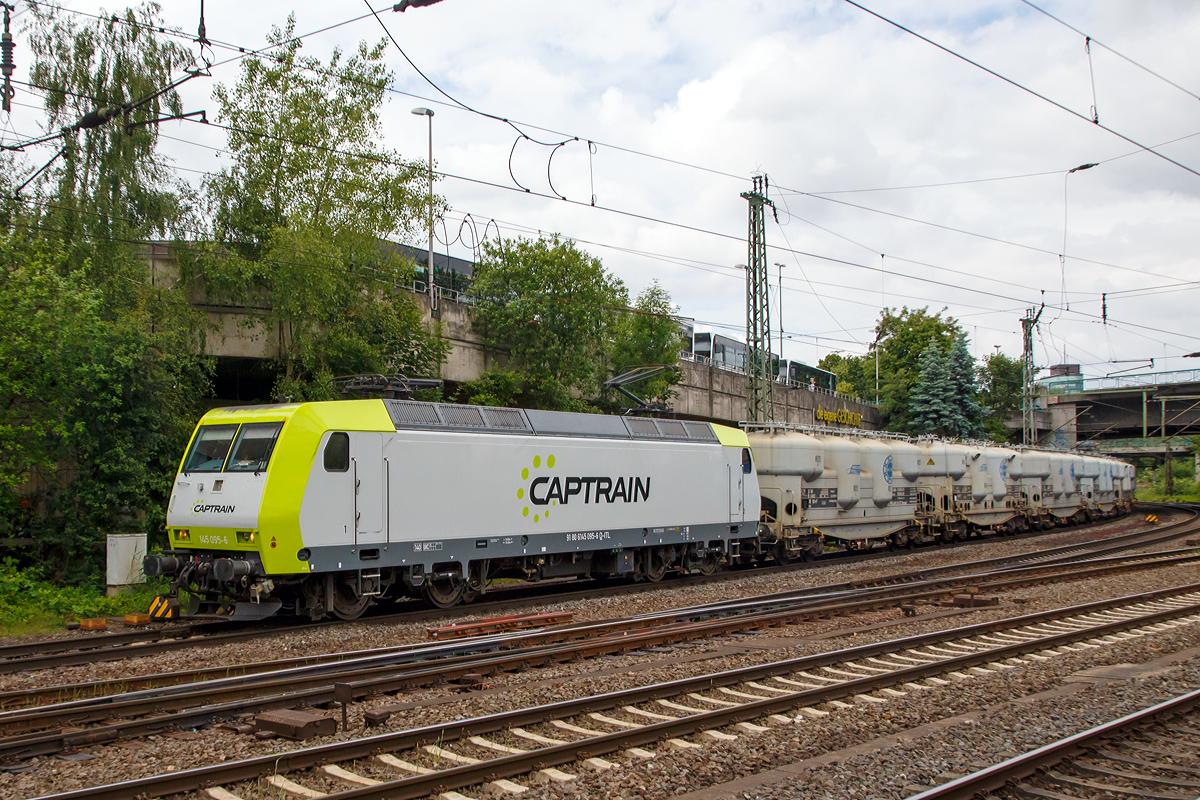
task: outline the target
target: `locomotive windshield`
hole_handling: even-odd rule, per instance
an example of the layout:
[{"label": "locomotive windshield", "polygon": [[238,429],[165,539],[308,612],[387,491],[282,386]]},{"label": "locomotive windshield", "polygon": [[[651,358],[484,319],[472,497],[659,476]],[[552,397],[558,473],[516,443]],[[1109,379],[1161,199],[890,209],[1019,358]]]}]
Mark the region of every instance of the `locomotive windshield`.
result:
[{"label": "locomotive windshield", "polygon": [[238,427],[234,424],[202,426],[184,463],[183,472],[220,472]]},{"label": "locomotive windshield", "polygon": [[202,426],[184,463],[183,473],[235,471],[259,472],[265,469],[269,461],[283,422],[269,422],[268,423],[228,424]]},{"label": "locomotive windshield", "polygon": [[277,438],[282,426],[281,422],[255,423],[242,425],[226,468],[227,471],[263,471],[270,459]]}]

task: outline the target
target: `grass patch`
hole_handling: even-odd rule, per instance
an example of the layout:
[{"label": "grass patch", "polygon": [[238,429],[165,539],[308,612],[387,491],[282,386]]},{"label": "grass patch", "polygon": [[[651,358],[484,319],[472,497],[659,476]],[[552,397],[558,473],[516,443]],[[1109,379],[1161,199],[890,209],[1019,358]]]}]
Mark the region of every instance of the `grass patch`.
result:
[{"label": "grass patch", "polygon": [[59,631],[63,629],[68,619],[115,616],[146,611],[154,596],[167,590],[166,582],[159,579],[135,588],[131,593],[108,597],[104,585],[84,586],[59,586],[40,579],[30,572],[21,570],[10,560],[0,562],[0,636],[18,636]]}]

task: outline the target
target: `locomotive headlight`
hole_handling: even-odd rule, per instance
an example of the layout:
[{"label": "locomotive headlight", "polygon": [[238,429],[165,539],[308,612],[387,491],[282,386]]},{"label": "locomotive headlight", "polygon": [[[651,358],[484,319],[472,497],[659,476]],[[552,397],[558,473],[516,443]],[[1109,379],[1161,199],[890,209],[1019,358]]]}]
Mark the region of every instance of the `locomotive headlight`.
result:
[{"label": "locomotive headlight", "polygon": [[176,531],[176,536],[178,540],[182,541],[186,541],[190,540],[190,531],[185,529],[180,529]]},{"label": "locomotive headlight", "polygon": [[252,531],[237,531],[236,535],[238,543],[245,544],[253,544],[256,540],[256,532]]}]

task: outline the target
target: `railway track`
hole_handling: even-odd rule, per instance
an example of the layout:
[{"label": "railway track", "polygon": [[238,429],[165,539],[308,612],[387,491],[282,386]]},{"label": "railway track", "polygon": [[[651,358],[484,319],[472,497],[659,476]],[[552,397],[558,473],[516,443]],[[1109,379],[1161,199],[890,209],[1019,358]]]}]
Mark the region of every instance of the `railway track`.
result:
[{"label": "railway track", "polygon": [[1193,800],[1200,792],[1200,689],[1061,740],[914,796],[909,800],[967,800],[984,795],[1006,798],[1038,798],[1046,800],[1068,797],[1157,798],[1164,800]]},{"label": "railway track", "polygon": [[[1200,548],[1181,551],[1085,560],[1079,564],[1049,563],[912,583],[815,594],[810,588],[786,598],[776,595],[553,630],[489,637],[481,640],[377,650],[358,657],[303,666],[287,665],[236,677],[213,678],[166,687],[172,676],[150,676],[144,682],[159,682],[159,686],[118,694],[61,701],[99,691],[96,686],[80,685],[0,696],[7,703],[53,697],[61,702],[0,712],[0,759],[24,759],[58,753],[71,748],[151,734],[174,728],[193,728],[247,713],[339,702],[344,706],[367,696],[437,684],[475,674],[485,675],[627,652],[754,630],[944,598],[967,586],[986,592],[999,591],[1049,581],[1058,582],[1200,560]],[[1002,631],[1010,626],[1004,621],[985,625],[990,630]],[[1168,595],[1153,592],[1141,598],[1149,602]],[[1112,603],[1097,603],[1091,609],[1100,613]],[[80,725],[105,723],[98,727],[80,729]]]},{"label": "railway track", "polygon": [[571,781],[584,769],[608,770],[614,753],[627,760],[650,759],[663,750],[711,747],[809,717],[827,716],[855,704],[878,704],[903,695],[931,691],[950,682],[987,677],[1071,652],[1098,651],[1117,643],[1200,622],[1200,590],[1188,586],[1170,596],[1125,598],[1098,610],[1095,604],[1015,618],[999,631],[990,623],[774,662],[471,719],[355,739],[53,795],[54,799],[157,797],[200,790],[216,800],[259,796],[264,788],[302,797],[330,796],[342,800],[421,797],[461,789],[466,797],[519,792],[532,781]]},{"label": "railway track", "polygon": [[[0,674],[4,674],[158,655],[183,649],[238,644],[268,636],[316,630],[341,622],[308,623],[299,625],[282,623],[265,628],[258,626],[230,631],[231,622],[179,623],[160,628],[23,643],[0,647]],[[1055,547],[1020,556],[996,558],[900,574],[887,579],[893,583],[920,580],[967,569],[978,569],[1039,559],[1047,561],[1089,551],[1120,552],[1184,536],[1200,528],[1197,509],[1182,507],[1188,516],[1183,520],[1105,539],[1101,543],[1091,542]],[[524,606],[533,598],[566,602],[579,599],[628,594],[659,589],[664,584],[600,584],[565,592],[563,586],[579,587],[579,581],[565,581],[517,589],[489,602],[478,602],[462,611],[477,614],[499,613]],[[713,576],[688,577],[689,586],[819,567],[826,561],[811,562],[723,572]],[[363,618],[357,622],[371,624],[400,624],[444,619],[447,611],[423,608]],[[886,550],[848,556],[837,554],[844,564],[846,560],[872,560],[889,556]],[[860,588],[863,583],[848,582],[846,588]]]}]

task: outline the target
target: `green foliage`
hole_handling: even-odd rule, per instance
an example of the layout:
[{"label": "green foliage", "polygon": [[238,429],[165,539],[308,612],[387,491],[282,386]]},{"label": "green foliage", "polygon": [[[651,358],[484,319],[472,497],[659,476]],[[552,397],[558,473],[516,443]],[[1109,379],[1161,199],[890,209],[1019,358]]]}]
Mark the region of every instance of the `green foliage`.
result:
[{"label": "green foliage", "polygon": [[235,162],[209,181],[206,187],[216,246],[198,249],[188,266],[188,278],[212,301],[246,308],[246,326],[258,334],[278,337],[281,375],[273,394],[298,400],[332,398],[327,382],[334,375],[399,372],[412,376],[435,375],[448,349],[436,330],[425,331],[417,304],[399,288],[411,282],[414,267],[385,245],[384,237],[411,235],[429,200],[420,180],[428,174],[420,163],[404,163],[395,153],[375,145],[382,133],[379,113],[391,74],[384,65],[384,45],[361,45],[350,59],[335,51],[328,64],[300,55],[300,42],[292,39],[294,19],[290,17],[286,28],[273,30],[271,56],[246,58],[238,84],[215,89],[221,120],[232,128],[228,145]]},{"label": "green foliage", "polygon": [[931,341],[926,347],[921,357],[919,379],[911,394],[910,400],[911,412],[911,424],[918,432],[946,435],[955,427],[956,419],[952,399],[952,388],[950,368],[946,355],[937,343]]},{"label": "green foliage", "polygon": [[[679,354],[686,346],[686,340],[677,320],[678,307],[673,304],[670,294],[655,280],[639,294],[631,310],[618,318],[613,326],[612,363],[611,371],[615,376],[638,366],[675,366],[678,362]],[[629,390],[649,403],[667,403],[675,394],[674,388],[682,378],[680,371],[668,370],[638,383]]]},{"label": "green foliage", "polygon": [[840,394],[873,400],[875,396],[874,389],[874,356],[869,361],[864,357],[846,356],[836,353],[829,353],[818,362],[818,367],[833,373],[837,376],[837,390]]},{"label": "green foliage", "polygon": [[475,268],[475,280],[471,290],[476,302],[473,312],[474,325],[488,345],[508,350],[509,368],[521,378],[524,393],[538,408],[575,409],[582,405],[578,398],[595,396],[606,370],[611,337],[618,326],[615,309],[628,305],[628,295],[622,282],[606,272],[599,260],[577,249],[573,242],[544,237],[537,240],[518,239],[484,244],[484,255]]},{"label": "green foliage", "polygon": [[0,510],[0,536],[31,535],[41,544],[40,556],[47,574],[66,580],[84,580],[97,573],[106,532],[158,529],[178,459],[207,390],[207,362],[200,355],[193,329],[173,324],[186,316],[168,295],[159,300],[150,294],[112,319],[102,292],[88,283],[85,270],[67,271],[61,253],[16,249],[7,242],[0,255],[4,277],[0,284]]},{"label": "green foliage", "polygon": [[1155,467],[1142,467],[1137,469],[1137,486],[1135,498],[1145,501],[1200,502],[1200,484],[1196,481],[1195,462],[1194,457],[1172,458],[1172,491],[1169,496],[1166,492],[1166,471],[1164,465],[1160,464]]},{"label": "green foliage", "polygon": [[985,412],[984,426],[988,438],[998,442],[1015,441],[1022,435],[1019,429],[1008,429],[1003,422],[1019,412],[1021,407],[1023,372],[1021,361],[1007,356],[998,351],[985,357],[978,371],[979,397]]},{"label": "green foliage", "polygon": [[[186,187],[172,178],[161,157],[155,158],[158,126],[136,124],[183,111],[178,93],[172,90],[134,109],[127,120],[119,116],[102,127],[64,135],[65,153],[39,180],[39,203],[33,217],[75,266],[89,262],[93,280],[121,303],[130,301],[124,294],[131,284],[145,280],[146,258],[133,253],[129,243],[150,237],[162,237],[187,217]],[[48,6],[29,5],[31,16],[32,83],[48,89],[44,99],[49,131],[73,126],[90,111],[142,101],[176,80],[193,61],[189,50],[168,37],[155,36],[155,28],[162,24],[157,3],[148,3],[120,14],[80,23],[79,17]],[[135,125],[130,135],[124,131],[126,121]]]},{"label": "green foliage", "polygon": [[27,632],[39,632],[60,628],[66,619],[94,618],[129,613],[144,612],[155,595],[166,591],[165,581],[150,582],[131,593],[107,597],[103,587],[97,584],[67,587],[55,585],[39,578],[34,570],[19,570],[13,559],[0,560],[0,635],[10,635]]}]

